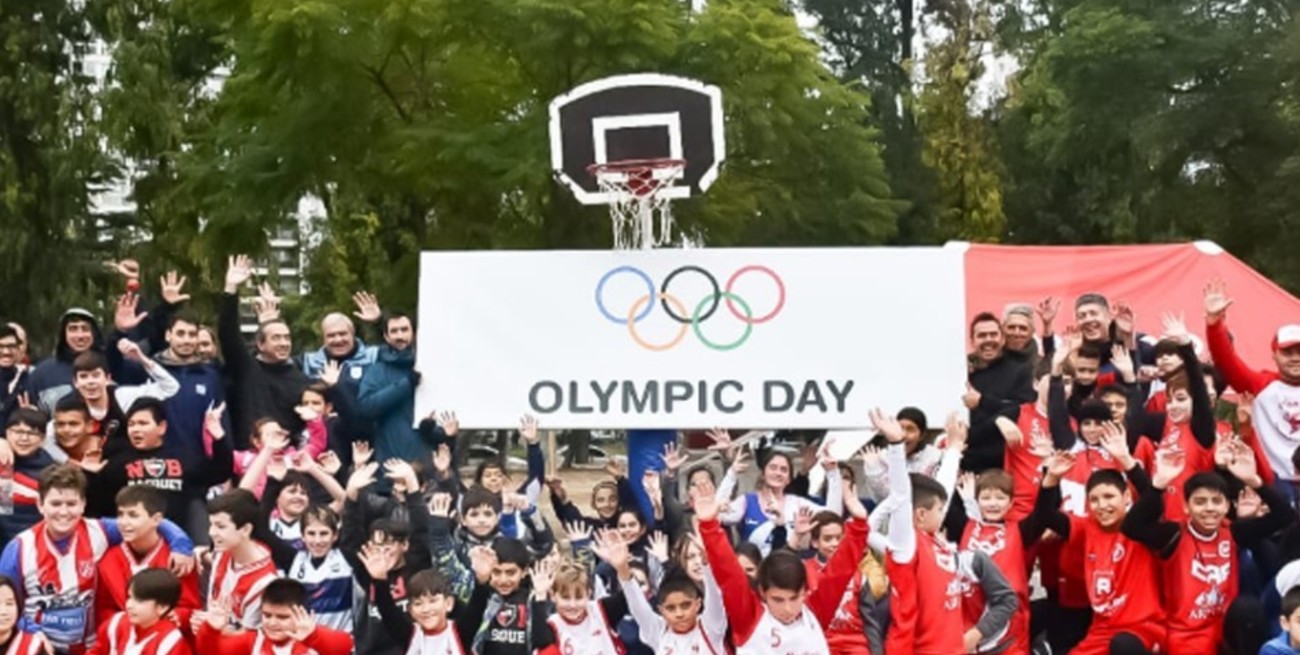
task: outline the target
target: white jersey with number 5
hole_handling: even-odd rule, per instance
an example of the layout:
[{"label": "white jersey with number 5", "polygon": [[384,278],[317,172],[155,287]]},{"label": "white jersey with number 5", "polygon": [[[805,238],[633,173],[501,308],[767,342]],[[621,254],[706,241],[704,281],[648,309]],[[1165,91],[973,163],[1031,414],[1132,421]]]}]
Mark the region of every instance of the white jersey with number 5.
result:
[{"label": "white jersey with number 5", "polygon": [[624,650],[621,644],[612,633],[600,602],[590,601],[585,618],[579,623],[570,623],[555,613],[547,620],[555,635],[555,641],[561,655],[623,655]]},{"label": "white jersey with number 5", "polygon": [[746,643],[738,645],[737,655],[830,655],[826,639],[821,627],[815,616],[805,608],[795,621],[787,625],[778,621],[765,609],[758,625]]}]

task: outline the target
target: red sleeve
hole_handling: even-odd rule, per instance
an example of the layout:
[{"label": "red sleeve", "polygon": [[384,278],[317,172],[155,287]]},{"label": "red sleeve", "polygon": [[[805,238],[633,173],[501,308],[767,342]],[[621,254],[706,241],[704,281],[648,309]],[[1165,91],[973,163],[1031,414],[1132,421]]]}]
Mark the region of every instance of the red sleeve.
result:
[{"label": "red sleeve", "polygon": [[174,644],[174,645],[169,652],[169,655],[193,655],[187,638],[183,637]]},{"label": "red sleeve", "polygon": [[1114,372],[1107,372],[1098,375],[1095,384],[1095,389],[1103,389],[1109,386],[1112,386],[1116,384],[1118,379]]},{"label": "red sleeve", "polygon": [[868,528],[867,521],[854,518],[846,523],[844,538],[824,569],[816,590],[806,598],[806,604],[824,628],[828,627],[833,619],[843,597],[845,589],[856,573],[866,547]]},{"label": "red sleeve", "polygon": [[318,626],[301,642],[321,655],[350,655],[353,649],[353,640],[351,634],[321,626]]},{"label": "red sleeve", "polygon": [[215,629],[205,621],[200,627],[195,639],[195,646],[196,650],[207,655],[249,655],[252,651],[257,632],[251,631],[245,631],[234,634],[225,634]]},{"label": "red sleeve", "polygon": [[324,420],[320,418],[316,418],[306,424],[308,435],[306,450],[310,456],[314,459],[326,450],[328,433]]},{"label": "red sleeve", "polygon": [[1272,375],[1249,368],[1236,353],[1229,336],[1226,321],[1222,320],[1215,324],[1207,325],[1206,335],[1208,347],[1214,364],[1222,374],[1226,382],[1240,393],[1257,394],[1272,381]]},{"label": "red sleeve", "polygon": [[713,570],[714,577],[720,587],[730,626],[737,646],[745,644],[752,635],[762,617],[764,609],[739,563],[732,547],[718,520],[699,522],[699,530],[709,565]]},{"label": "red sleeve", "polygon": [[181,596],[174,613],[176,617],[176,622],[187,638],[191,637],[191,632],[190,622],[193,612],[202,608],[202,602],[197,573],[193,572],[181,579]]},{"label": "red sleeve", "polygon": [[108,630],[109,622],[106,620],[98,624],[96,643],[86,652],[86,655],[110,655],[109,651],[110,645]]}]

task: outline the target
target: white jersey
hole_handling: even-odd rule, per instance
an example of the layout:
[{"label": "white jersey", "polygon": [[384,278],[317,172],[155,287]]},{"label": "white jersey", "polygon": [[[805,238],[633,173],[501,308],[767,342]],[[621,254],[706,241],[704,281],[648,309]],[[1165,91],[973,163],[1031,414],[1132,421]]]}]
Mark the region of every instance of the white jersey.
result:
[{"label": "white jersey", "polygon": [[319,566],[313,566],[311,555],[306,552],[298,552],[289,570],[288,577],[301,583],[306,587],[308,594],[307,609],[315,613],[316,624],[348,633],[353,630],[355,608],[360,605],[356,602],[359,590],[354,581],[352,569],[339,550],[335,548],[329,551]]},{"label": "white jersey", "polygon": [[302,537],[302,522],[301,518],[296,521],[285,521],[277,515],[269,519],[269,527],[273,534],[300,551],[305,550],[305,546]]},{"label": "white jersey", "polygon": [[405,655],[464,655],[459,639],[454,626],[448,622],[441,631],[434,633],[427,633],[417,625],[414,626],[414,633]]},{"label": "white jersey", "polygon": [[685,633],[677,633],[670,629],[663,630],[660,634],[657,652],[661,655],[725,655],[724,647],[719,644],[713,644],[699,622],[693,629]]},{"label": "white jersey", "polygon": [[561,653],[567,655],[623,655],[624,650],[621,644],[612,633],[600,602],[590,601],[585,619],[577,624],[570,623],[554,613],[548,620],[555,636],[555,641]]},{"label": "white jersey", "polygon": [[830,655],[825,636],[819,623],[810,611],[804,609],[793,623],[786,625],[778,621],[765,609],[757,627],[746,643],[737,645],[737,655]]}]

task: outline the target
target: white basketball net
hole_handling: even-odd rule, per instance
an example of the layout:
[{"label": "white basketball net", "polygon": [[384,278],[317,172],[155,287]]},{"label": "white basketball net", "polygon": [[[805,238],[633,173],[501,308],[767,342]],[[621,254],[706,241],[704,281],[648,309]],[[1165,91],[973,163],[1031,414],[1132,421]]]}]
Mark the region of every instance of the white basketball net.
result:
[{"label": "white basketball net", "polygon": [[613,227],[614,247],[621,250],[646,249],[666,244],[671,240],[673,223],[670,204],[671,200],[662,192],[683,175],[686,162],[679,160],[647,160],[630,162],[616,162],[595,166],[591,169],[601,191],[610,195],[610,213]]}]

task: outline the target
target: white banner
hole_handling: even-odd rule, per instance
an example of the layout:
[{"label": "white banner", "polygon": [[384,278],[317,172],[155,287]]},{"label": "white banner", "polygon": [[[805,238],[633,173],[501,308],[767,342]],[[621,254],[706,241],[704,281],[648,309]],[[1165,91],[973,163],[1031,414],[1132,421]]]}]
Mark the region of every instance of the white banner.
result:
[{"label": "white banner", "polygon": [[937,421],[959,407],[965,381],[963,248],[937,248],[717,249],[635,251],[429,252],[422,254],[417,369],[424,375],[417,396],[416,417],[434,410],[454,410],[465,428],[515,427],[522,414],[533,413],[546,428],[862,428],[872,407],[918,406]]}]

